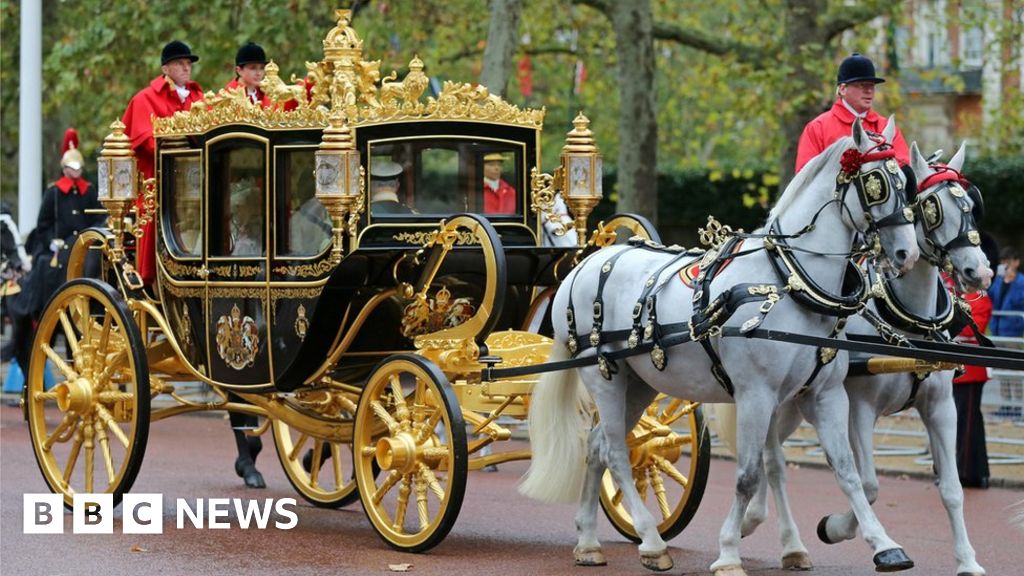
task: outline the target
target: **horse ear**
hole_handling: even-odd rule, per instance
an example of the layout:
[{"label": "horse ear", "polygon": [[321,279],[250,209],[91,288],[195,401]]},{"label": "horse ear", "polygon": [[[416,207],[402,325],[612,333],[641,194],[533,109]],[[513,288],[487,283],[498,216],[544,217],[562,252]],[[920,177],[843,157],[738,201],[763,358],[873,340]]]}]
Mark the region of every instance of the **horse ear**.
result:
[{"label": "horse ear", "polygon": [[922,180],[932,173],[926,159],[922,156],[915,140],[911,145],[910,152],[911,166],[915,174],[919,180]]},{"label": "horse ear", "polygon": [[852,131],[852,137],[858,149],[863,150],[866,144],[870,141],[864,129],[863,128],[859,117],[854,120]]},{"label": "horse ear", "polygon": [[889,144],[893,144],[896,133],[895,114],[888,116],[887,123],[882,134],[885,139]]},{"label": "horse ear", "polygon": [[958,172],[962,171],[963,164],[965,159],[966,149],[966,143],[962,143],[960,147],[948,163],[948,167]]}]

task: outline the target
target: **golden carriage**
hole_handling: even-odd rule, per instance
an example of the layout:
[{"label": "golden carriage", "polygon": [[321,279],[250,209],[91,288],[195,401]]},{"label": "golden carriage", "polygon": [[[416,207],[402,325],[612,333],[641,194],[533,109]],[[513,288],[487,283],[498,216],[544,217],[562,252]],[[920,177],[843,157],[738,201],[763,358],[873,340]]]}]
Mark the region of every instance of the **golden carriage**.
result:
[{"label": "golden carriage", "polygon": [[[45,307],[30,363],[25,407],[37,460],[49,487],[70,505],[74,493],[112,493],[117,503],[139,474],[151,421],[204,409],[258,414],[262,423],[252,434],[271,432],[279,459],[295,490],[316,506],[339,507],[360,500],[375,530],[390,546],[422,552],[443,540],[458,515],[469,470],[529,457],[528,449],[482,450],[513,435],[508,423],[525,419],[536,374],[492,377],[498,368],[541,366],[550,347],[547,305],[555,285],[586,251],[637,234],[657,241],[656,232],[642,217],[615,216],[588,235],[587,216],[601,197],[600,157],[583,115],[578,116],[552,176],[538,171],[544,110],[519,109],[479,86],[447,82],[436,97],[423,97],[428,81],[417,57],[402,81],[380,81],[379,63],[362,60],[362,44],[343,9],[324,41],[324,60],[305,64],[313,87],[308,99],[281,81],[275,66],[268,66],[267,91],[279,104],[299,96],[296,108],[252,106],[241,93],[223,91],[170,118],[155,120],[157,178],[141,182],[122,125],[115,121],[99,158],[99,188],[110,228],[86,231],[75,245],[66,282]],[[681,531],[696,511],[707,479],[710,440],[697,404],[659,398],[631,438],[636,482],[662,520],[661,531],[669,537]],[[516,190],[515,209],[491,210],[482,196],[483,160],[500,155],[509,185]],[[146,220],[155,220],[158,277],[153,286],[144,286],[133,264],[131,245]],[[400,165],[399,201],[410,209],[398,213],[373,206],[374,163]],[[601,496],[608,516],[623,535],[636,538],[618,492],[607,474]],[[578,246],[544,246],[543,226],[578,233]],[[558,193],[564,196],[575,220],[569,226],[549,216]],[[83,278],[86,257],[102,252],[101,278]],[[56,388],[44,392],[41,373],[49,361],[60,376]],[[192,382],[206,383],[215,400],[187,394]],[[132,208],[141,192],[143,210]]]}]

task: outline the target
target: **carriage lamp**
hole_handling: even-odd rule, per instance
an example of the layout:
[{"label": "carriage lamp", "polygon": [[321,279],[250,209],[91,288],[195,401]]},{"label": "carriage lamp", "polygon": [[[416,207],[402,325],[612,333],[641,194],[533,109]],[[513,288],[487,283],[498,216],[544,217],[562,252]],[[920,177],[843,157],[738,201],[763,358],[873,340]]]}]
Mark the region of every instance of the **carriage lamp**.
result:
[{"label": "carriage lamp", "polygon": [[580,112],[573,121],[574,129],[567,133],[566,142],[561,154],[561,170],[564,181],[561,186],[565,200],[574,218],[578,242],[581,247],[586,244],[587,218],[603,196],[602,183],[602,159],[588,127],[590,120]]},{"label": "carriage lamp", "polygon": [[106,137],[97,162],[98,196],[108,213],[108,225],[113,230],[115,238],[115,248],[120,252],[122,237],[125,230],[125,217],[137,197],[136,159],[131,149],[130,139],[125,134],[125,126],[119,119],[110,124],[111,133]]},{"label": "carriage lamp", "polygon": [[326,209],[332,221],[332,248],[331,257],[334,262],[339,262],[342,256],[346,214],[350,215],[348,230],[355,241],[355,223],[363,208],[363,175],[360,163],[360,156],[342,110],[335,110],[329,119],[329,126],[325,129],[320,147],[315,154],[315,168],[316,196]]}]

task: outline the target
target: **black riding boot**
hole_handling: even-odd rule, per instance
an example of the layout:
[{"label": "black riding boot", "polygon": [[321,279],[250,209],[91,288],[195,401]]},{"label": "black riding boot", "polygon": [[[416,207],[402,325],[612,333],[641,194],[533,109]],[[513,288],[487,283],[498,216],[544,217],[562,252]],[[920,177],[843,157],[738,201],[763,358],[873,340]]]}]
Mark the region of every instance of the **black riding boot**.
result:
[{"label": "black riding boot", "polygon": [[246,486],[252,488],[265,488],[266,484],[261,474],[256,468],[255,463],[258,455],[262,448],[262,441],[260,437],[246,435],[245,430],[255,428],[258,423],[255,416],[240,414],[232,412],[229,416],[233,430],[238,454],[235,464],[236,474],[244,480]]}]

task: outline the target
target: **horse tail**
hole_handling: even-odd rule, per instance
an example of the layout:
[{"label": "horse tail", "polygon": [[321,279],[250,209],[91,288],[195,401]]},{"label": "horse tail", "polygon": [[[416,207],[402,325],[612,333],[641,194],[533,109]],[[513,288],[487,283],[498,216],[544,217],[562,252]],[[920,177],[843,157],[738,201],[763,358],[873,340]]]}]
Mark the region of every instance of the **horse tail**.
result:
[{"label": "horse tail", "polygon": [[[521,481],[518,490],[523,495],[546,502],[579,502],[586,470],[585,461],[588,433],[591,426],[590,398],[575,369],[545,372],[533,389],[528,418],[532,458],[531,465]],[[548,362],[568,360],[571,356],[565,345],[555,341]]]},{"label": "horse tail", "polygon": [[725,447],[735,456],[736,454],[736,442],[737,438],[736,425],[737,416],[736,405],[732,403],[719,403],[717,404],[704,404],[702,407],[710,427]]}]

